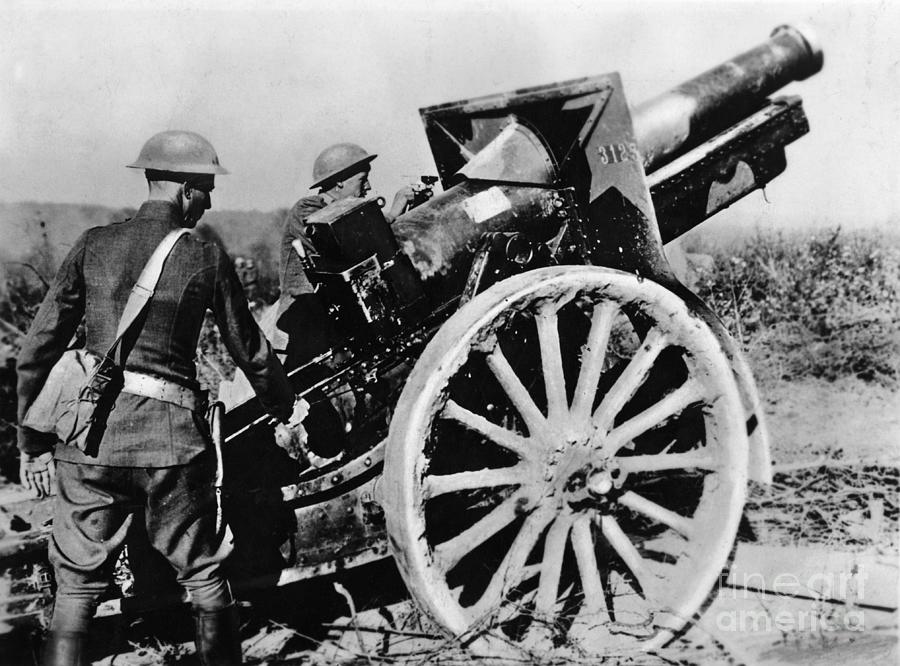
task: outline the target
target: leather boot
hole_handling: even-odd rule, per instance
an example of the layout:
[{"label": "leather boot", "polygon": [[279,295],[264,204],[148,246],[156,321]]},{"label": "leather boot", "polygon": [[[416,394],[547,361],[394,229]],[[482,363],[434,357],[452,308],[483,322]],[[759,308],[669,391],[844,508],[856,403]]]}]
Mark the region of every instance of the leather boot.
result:
[{"label": "leather boot", "polygon": [[88,663],[86,657],[87,633],[66,631],[50,631],[45,641],[43,651],[42,666],[84,666]]},{"label": "leather boot", "polygon": [[196,653],[202,666],[239,666],[242,662],[242,657],[239,630],[239,618],[236,604],[233,602],[224,608],[214,611],[206,611],[197,609],[193,611],[196,631],[195,638]]}]

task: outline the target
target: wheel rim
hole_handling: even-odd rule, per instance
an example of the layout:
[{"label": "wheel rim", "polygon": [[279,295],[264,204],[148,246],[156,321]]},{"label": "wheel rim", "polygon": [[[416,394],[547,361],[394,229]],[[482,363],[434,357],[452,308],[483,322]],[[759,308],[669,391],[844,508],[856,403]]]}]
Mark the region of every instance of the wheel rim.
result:
[{"label": "wheel rim", "polygon": [[654,283],[610,269],[568,266],[544,269],[506,280],[480,295],[450,319],[426,349],[409,378],[392,421],[384,478],[387,523],[392,548],[409,590],[426,613],[453,635],[483,629],[507,643],[600,653],[639,646],[648,649],[664,644],[696,614],[715,584],[731,550],[743,505],[746,482],[747,442],[743,413],[731,369],[713,334],[676,296]]}]

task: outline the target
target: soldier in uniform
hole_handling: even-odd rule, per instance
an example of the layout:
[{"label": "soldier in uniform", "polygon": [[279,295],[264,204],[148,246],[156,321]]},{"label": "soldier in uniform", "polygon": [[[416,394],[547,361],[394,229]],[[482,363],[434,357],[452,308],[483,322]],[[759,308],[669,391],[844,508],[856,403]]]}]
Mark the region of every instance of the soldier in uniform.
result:
[{"label": "soldier in uniform", "polygon": [[[368,179],[371,163],[377,156],[352,143],[339,143],[328,147],[319,154],[313,165],[313,184],[309,187],[319,189],[318,194],[303,197],[295,203],[287,217],[282,238],[280,257],[281,261],[280,282],[283,312],[290,299],[305,294],[312,293],[312,288],[301,267],[299,257],[292,244],[299,238],[308,252],[315,252],[305,233],[306,220],[313,213],[336,201],[352,197],[364,197],[371,189]],[[396,193],[391,208],[384,214],[389,223],[405,212],[415,196],[413,186],[407,186]]]},{"label": "soldier in uniform", "polygon": [[[220,566],[232,547],[223,530],[217,529],[216,454],[204,416],[206,398],[200,393],[193,360],[205,311],[211,310],[227,348],[250,382],[265,409],[282,422],[292,422],[293,395],[283,369],[249,311],[243,288],[227,255],[217,246],[189,235],[181,238],[170,253],[154,294],[137,325],[130,329],[122,344],[126,382],[108,418],[106,429],[95,452],[54,443],[52,436],[20,428],[21,478],[25,487],[49,494],[55,473],[58,490],[49,552],[58,587],[44,657],[44,665],[84,664],[89,622],[106,587],[133,516],[142,516],[151,543],[175,569],[179,582],[190,594],[196,626],[196,647],[202,664],[239,664],[241,659],[237,611]],[[167,131],[151,137],[131,167],[145,170],[150,196],[131,220],[85,231],[66,257],[30,328],[18,358],[18,414],[22,419],[84,317],[87,349],[101,353],[110,347],[129,293],[152,252],[170,231],[183,227],[192,228],[210,206],[215,175],[225,173],[210,142],[193,132]]]},{"label": "soldier in uniform", "polygon": [[[277,322],[271,336],[277,347],[285,346],[285,367],[292,369],[328,349],[333,338],[330,321],[325,309],[304,272],[299,254],[294,246],[295,241],[300,240],[307,255],[316,251],[306,235],[306,220],[315,212],[343,199],[364,197],[371,189],[369,182],[370,164],[377,156],[352,143],[337,143],[320,152],[314,163],[312,189],[318,188],[318,194],[303,197],[292,207],[286,219],[280,251],[280,296],[276,316]],[[339,453],[344,448],[345,424],[350,418],[353,402],[345,397],[334,404],[321,394],[313,393],[308,421],[312,426],[307,444],[315,454],[329,458]],[[406,211],[416,196],[413,187],[408,185],[396,193],[390,209],[384,213],[389,223]],[[302,322],[316,322],[314,326],[303,326]]]}]

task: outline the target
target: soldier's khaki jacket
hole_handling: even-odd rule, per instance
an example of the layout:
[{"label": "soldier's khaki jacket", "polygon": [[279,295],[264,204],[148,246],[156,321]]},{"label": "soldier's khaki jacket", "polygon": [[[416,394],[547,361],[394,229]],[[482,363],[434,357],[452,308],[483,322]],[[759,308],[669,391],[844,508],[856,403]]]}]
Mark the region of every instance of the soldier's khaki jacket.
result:
[{"label": "soldier's khaki jacket", "polygon": [[[283,369],[249,311],[244,292],[227,254],[218,246],[189,235],[179,240],[168,258],[153,298],[122,344],[128,370],[158,377],[194,389],[198,387],[194,358],[205,312],[211,310],[228,351],[247,377],[267,411],[285,421],[290,416],[293,396]],[[147,201],[129,221],[89,229],[78,240],[62,264],[30,328],[18,358],[18,414],[20,420],[44,384],[49,372],[71,341],[83,317],[86,348],[103,355],[115,339],[117,326],[130,292],[152,252],[168,232],[181,226],[180,208],[167,202]],[[176,405],[122,392],[117,400],[96,456],[87,456],[75,447],[59,445],[54,456],[59,460],[88,464],[133,467],[165,467],[187,463],[211,445],[203,415]],[[53,445],[46,436],[24,428],[19,433],[19,449],[38,454]]]}]

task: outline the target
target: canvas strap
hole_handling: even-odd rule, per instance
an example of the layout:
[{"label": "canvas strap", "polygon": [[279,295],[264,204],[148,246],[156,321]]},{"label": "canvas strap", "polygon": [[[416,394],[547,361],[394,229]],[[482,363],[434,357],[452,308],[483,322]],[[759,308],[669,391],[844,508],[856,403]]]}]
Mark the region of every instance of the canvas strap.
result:
[{"label": "canvas strap", "polygon": [[180,228],[168,233],[153,252],[132,289],[123,311],[118,326],[116,338],[105,356],[111,360],[115,351],[125,334],[141,313],[153,295],[161,275],[165,262],[178,240],[184,235],[189,233],[188,229]]}]

